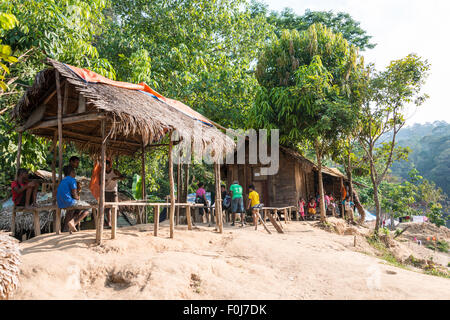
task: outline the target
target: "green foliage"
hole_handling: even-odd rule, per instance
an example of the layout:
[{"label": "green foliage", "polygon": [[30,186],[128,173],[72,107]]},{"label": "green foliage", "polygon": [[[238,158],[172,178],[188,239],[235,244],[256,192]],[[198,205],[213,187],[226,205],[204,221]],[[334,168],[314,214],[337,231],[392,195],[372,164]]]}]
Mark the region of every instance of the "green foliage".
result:
[{"label": "green foliage", "polygon": [[[16,57],[12,56],[12,50],[10,46],[6,44],[2,44],[1,38],[0,41],[0,95],[8,90],[8,87],[4,80],[6,74],[11,74],[7,64],[17,62],[18,60]],[[10,13],[0,12],[0,37],[3,37],[5,31],[12,29],[18,24],[18,21],[14,15]],[[0,6],[0,10],[2,9]]]},{"label": "green foliage", "polygon": [[335,34],[322,25],[313,25],[306,31],[300,34],[296,31],[289,31],[285,30],[280,38],[274,38],[266,47],[258,62],[256,76],[261,87],[257,93],[254,106],[251,112],[249,125],[257,128],[280,129],[280,143],[293,146],[304,140],[309,140],[314,146],[319,141],[325,147],[330,141],[334,141],[351,128],[355,114],[350,81],[357,62],[357,56],[356,49],[348,45],[347,41],[339,34]]},{"label": "green foliage", "polygon": [[253,98],[256,82],[251,70],[258,53],[272,28],[261,14],[253,15],[248,4],[245,0],[224,1],[190,0],[169,2],[161,0],[153,1],[150,6],[147,1],[124,0],[119,1],[113,0],[107,19],[108,29],[99,40],[98,45],[100,53],[115,65],[118,78],[125,81],[139,82],[144,81],[168,97],[179,99],[211,119],[225,126],[236,128],[242,127]]},{"label": "green foliage", "polygon": [[442,205],[438,203],[430,203],[429,205],[429,209],[430,209],[427,215],[428,219],[429,217],[430,222],[438,226],[445,226],[447,221],[448,221],[448,216],[443,214]]},{"label": "green foliage", "polygon": [[[450,124],[442,121],[437,121],[433,123],[421,124],[415,124],[409,127],[405,127],[399,134],[398,139],[398,144],[404,147],[409,147],[412,151],[409,156],[409,161],[400,161],[392,165],[392,173],[406,179],[409,171],[415,166],[427,180],[436,184],[436,186],[442,188],[443,192],[448,195],[450,194],[450,168],[448,162],[450,155]],[[433,200],[437,202],[440,200]]]},{"label": "green foliage", "polygon": [[341,12],[335,13],[332,11],[312,11],[307,9],[303,15],[298,15],[290,8],[286,8],[280,12],[273,11],[269,14],[266,6],[260,3],[254,3],[254,10],[261,13],[262,12],[268,16],[268,21],[276,27],[275,32],[279,36],[284,29],[296,30],[300,32],[306,30],[312,25],[318,23],[322,24],[326,26],[336,33],[342,33],[343,36],[349,43],[358,47],[362,50],[374,48],[376,44],[370,43],[371,37],[360,27],[360,23],[356,21],[347,13]]},{"label": "green foliage", "polygon": [[[371,180],[373,187],[374,202],[376,209],[376,231],[380,225],[381,207],[378,188],[385,178],[388,171],[394,161],[408,158],[409,149],[397,146],[396,136],[405,124],[404,110],[407,104],[413,103],[418,106],[426,100],[427,95],[420,92],[428,74],[429,63],[413,53],[402,59],[392,61],[384,71],[376,72],[370,65],[367,69],[366,81],[361,83],[361,97],[364,105],[361,109],[358,139],[368,161]],[[379,139],[387,133],[391,133],[391,139],[377,146]]]}]

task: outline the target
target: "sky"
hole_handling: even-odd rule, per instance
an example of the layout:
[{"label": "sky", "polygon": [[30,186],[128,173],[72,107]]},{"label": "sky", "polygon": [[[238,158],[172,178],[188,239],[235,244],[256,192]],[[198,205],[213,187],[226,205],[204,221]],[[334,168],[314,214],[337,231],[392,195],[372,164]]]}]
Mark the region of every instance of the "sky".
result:
[{"label": "sky", "polygon": [[375,48],[360,52],[364,55],[366,63],[373,62],[379,70],[384,69],[390,61],[402,58],[411,53],[415,53],[428,60],[431,65],[430,75],[422,91],[431,97],[420,107],[410,106],[407,112],[407,125],[430,122],[438,120],[450,121],[450,100],[449,96],[450,72],[450,40],[448,34],[450,30],[450,20],[448,16],[450,9],[450,1],[442,0],[264,0],[268,5],[270,10],[280,11],[286,7],[290,7],[298,14],[303,14],[305,10],[321,11],[348,12],[372,38],[370,42],[378,44]]}]

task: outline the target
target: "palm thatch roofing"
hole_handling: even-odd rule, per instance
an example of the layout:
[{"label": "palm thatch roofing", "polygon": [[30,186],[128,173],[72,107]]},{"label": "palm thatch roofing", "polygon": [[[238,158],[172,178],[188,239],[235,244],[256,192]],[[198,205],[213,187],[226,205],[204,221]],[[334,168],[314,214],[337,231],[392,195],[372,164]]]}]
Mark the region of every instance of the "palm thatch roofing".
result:
[{"label": "palm thatch roofing", "polygon": [[21,257],[19,245],[17,240],[11,237],[6,233],[0,231],[0,300],[6,300],[13,297],[13,295],[19,284],[19,280]]},{"label": "palm thatch roofing", "polygon": [[[222,156],[226,153],[234,150],[235,144],[231,139],[215,127],[207,125],[195,119],[192,115],[198,114],[193,110],[177,101],[184,109],[171,105],[139,91],[122,88],[107,84],[86,82],[63,63],[50,59],[46,59],[50,67],[40,72],[36,76],[34,84],[26,92],[12,111],[12,115],[18,126],[18,131],[28,131],[40,137],[52,139],[57,131],[58,97],[56,90],[56,80],[55,69],[59,72],[61,84],[61,99],[63,106],[63,140],[74,142],[78,148],[96,156],[100,153],[102,141],[100,119],[106,119],[107,149],[109,154],[132,155],[142,149],[142,145],[146,146],[159,141],[169,132],[176,131],[181,143],[190,143],[194,139],[197,146],[201,143],[202,149],[214,150],[215,157]],[[73,120],[74,116],[78,116],[80,121]],[[67,98],[63,92],[68,92]]]}]

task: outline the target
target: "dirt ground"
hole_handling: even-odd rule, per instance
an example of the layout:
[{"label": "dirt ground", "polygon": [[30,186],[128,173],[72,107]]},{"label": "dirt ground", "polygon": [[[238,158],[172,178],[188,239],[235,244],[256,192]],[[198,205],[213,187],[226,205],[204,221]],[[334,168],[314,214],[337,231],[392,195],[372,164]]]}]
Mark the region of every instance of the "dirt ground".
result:
[{"label": "dirt ground", "polygon": [[110,234],[106,231],[104,244],[99,247],[94,245],[95,231],[82,231],[72,235],[44,235],[21,243],[22,261],[19,287],[14,299],[450,299],[450,280],[392,266],[382,260],[371,255],[371,249],[363,240],[363,236],[357,236],[357,242],[354,248],[354,235],[337,235],[314,227],[314,222],[292,222],[283,225],[286,234],[267,234],[261,226],[256,232],[250,225],[244,228],[225,226],[222,236],[206,226],[200,226],[189,232],[185,226],[175,227],[175,239],[168,239],[169,232],[167,223],[162,223],[158,238],[154,237],[152,224],[119,229],[116,240],[109,240]]}]

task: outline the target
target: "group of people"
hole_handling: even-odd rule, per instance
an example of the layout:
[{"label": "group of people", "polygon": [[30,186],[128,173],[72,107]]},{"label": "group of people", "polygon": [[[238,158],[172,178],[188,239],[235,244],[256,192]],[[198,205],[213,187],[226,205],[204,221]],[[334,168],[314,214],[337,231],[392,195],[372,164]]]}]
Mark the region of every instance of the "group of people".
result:
[{"label": "group of people", "polygon": [[[301,216],[302,220],[305,220],[305,216],[306,212],[309,216],[315,217],[318,212],[318,208],[320,209],[320,196],[318,193],[315,197],[311,197],[307,203],[305,202],[304,198],[301,198],[298,203],[299,212]],[[325,194],[324,196],[325,208],[325,212],[330,212],[334,217],[339,209],[336,203],[336,199],[334,198],[333,194]],[[350,199],[350,197],[346,197],[342,202],[345,212],[345,216],[353,218],[353,213],[354,203]]]},{"label": "group of people", "polygon": [[[83,209],[71,209],[79,204],[81,192],[81,184],[76,181],[76,170],[79,166],[80,160],[78,156],[72,156],[69,161],[69,164],[63,167],[64,178],[60,182],[57,188],[56,197],[58,208],[67,210],[63,225],[63,233],[68,231],[71,233],[77,231],[76,225],[86,218],[90,211]],[[20,168],[17,175],[17,179],[11,183],[12,195],[12,199],[15,205],[29,209],[34,209],[38,207],[36,201],[39,184],[37,181],[30,181],[28,169]],[[112,168],[112,164],[110,160],[106,160],[105,173],[105,202],[117,202],[118,194],[117,181],[125,178],[122,174]],[[106,223],[106,227],[111,227],[111,209],[105,208]]]},{"label": "group of people", "polygon": [[[246,210],[251,211],[255,225],[257,220],[257,211],[261,205],[258,192],[257,193],[253,184],[248,187],[248,197],[246,209],[244,208],[243,187],[235,180],[228,191],[224,185],[221,186],[221,191],[222,207],[226,212],[227,214],[231,212],[232,216],[232,221],[231,226],[235,226],[236,218],[236,214],[240,215],[241,226],[245,226]],[[199,183],[196,193],[196,203],[201,203],[207,205],[206,193],[203,183]],[[199,212],[202,216],[204,222],[205,214],[209,210],[205,208],[200,208]]]}]

